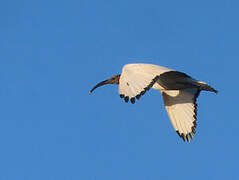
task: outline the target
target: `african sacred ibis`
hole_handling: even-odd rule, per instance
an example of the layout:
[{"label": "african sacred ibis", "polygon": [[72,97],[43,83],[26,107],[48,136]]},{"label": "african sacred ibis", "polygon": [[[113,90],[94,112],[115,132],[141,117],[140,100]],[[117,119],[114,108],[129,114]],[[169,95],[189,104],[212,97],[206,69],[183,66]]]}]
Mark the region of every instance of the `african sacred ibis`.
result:
[{"label": "african sacred ibis", "polygon": [[174,128],[180,137],[185,141],[190,141],[190,138],[193,139],[195,132],[197,116],[197,107],[196,100],[201,90],[210,91],[218,94],[218,91],[208,85],[204,82],[196,80],[184,73],[175,70],[160,66],[151,64],[128,64],[123,67],[122,73],[114,76],[107,80],[103,81],[99,83],[91,89],[90,94],[97,88],[103,85],[110,84],[119,84],[119,93],[121,98],[124,98],[125,102],[131,101],[133,105],[135,102],[135,98],[138,99],[147,91],[151,88],[153,88],[160,91],[163,97],[165,107],[168,113],[171,122]]}]

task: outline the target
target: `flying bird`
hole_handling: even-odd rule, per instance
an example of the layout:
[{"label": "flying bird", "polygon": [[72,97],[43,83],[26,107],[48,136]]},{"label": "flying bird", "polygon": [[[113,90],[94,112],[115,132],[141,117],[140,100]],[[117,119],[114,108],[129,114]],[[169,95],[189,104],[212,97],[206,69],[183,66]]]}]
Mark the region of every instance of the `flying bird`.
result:
[{"label": "flying bird", "polygon": [[166,109],[168,113],[169,118],[175,130],[180,137],[185,141],[191,142],[189,140],[194,138],[195,130],[197,123],[197,105],[196,100],[202,90],[218,93],[219,92],[204,82],[197,80],[182,72],[177,71],[161,66],[150,64],[127,64],[122,68],[122,73],[111,77],[111,78],[101,82],[96,85],[91,89],[90,94],[97,88],[104,85],[109,84],[115,84],[119,85],[119,94],[126,102],[130,101],[133,105],[136,99],[138,100],[151,88],[159,90],[163,97],[164,104]]}]

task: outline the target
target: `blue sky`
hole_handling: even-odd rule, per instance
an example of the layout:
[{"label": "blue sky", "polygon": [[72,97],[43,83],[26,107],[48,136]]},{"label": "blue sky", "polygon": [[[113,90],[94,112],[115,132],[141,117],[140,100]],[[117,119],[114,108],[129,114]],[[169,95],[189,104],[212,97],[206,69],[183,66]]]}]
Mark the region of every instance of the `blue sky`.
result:
[{"label": "blue sky", "polygon": [[[0,180],[54,180],[91,180],[98,179],[106,180],[185,179],[238,179],[238,154],[239,150],[238,131],[238,74],[239,57],[238,48],[239,37],[238,12],[238,1],[223,0],[199,1],[185,0],[181,1],[171,0],[167,1],[149,0],[116,1],[104,0],[34,1],[26,0],[22,1],[10,0],[1,3],[0,10],[0,110]],[[92,96],[88,95],[89,90],[97,83],[119,73],[124,64],[137,62],[152,63],[183,71],[195,78],[207,82],[220,91],[218,95],[203,91],[198,100],[198,125],[195,139],[189,144],[183,142],[174,131],[164,108],[161,95],[153,89],[133,105],[127,104],[119,98],[117,86],[109,85],[96,90]]]}]

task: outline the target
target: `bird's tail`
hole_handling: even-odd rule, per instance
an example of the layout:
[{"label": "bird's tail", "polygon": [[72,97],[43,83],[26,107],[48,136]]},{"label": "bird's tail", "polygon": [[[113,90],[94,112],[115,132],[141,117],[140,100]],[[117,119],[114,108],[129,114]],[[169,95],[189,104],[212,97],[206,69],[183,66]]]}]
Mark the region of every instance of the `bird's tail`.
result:
[{"label": "bird's tail", "polygon": [[204,82],[200,81],[196,82],[196,85],[198,85],[200,89],[201,90],[210,91],[216,93],[218,93],[218,90],[215,89],[210,86]]}]

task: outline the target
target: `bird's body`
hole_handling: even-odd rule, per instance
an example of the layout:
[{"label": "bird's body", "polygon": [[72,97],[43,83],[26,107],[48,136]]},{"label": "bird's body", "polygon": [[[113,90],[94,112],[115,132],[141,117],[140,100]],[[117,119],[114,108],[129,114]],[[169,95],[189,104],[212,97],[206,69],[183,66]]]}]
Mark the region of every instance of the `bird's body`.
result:
[{"label": "bird's body", "polygon": [[125,102],[131,101],[132,105],[135,103],[135,99],[139,99],[147,91],[151,88],[155,89],[160,91],[163,97],[165,107],[168,113],[171,122],[174,128],[180,137],[184,140],[190,141],[190,138],[193,139],[193,134],[195,133],[197,113],[197,107],[196,100],[201,90],[211,91],[217,93],[217,91],[208,85],[204,82],[198,81],[192,78],[186,74],[175,70],[160,66],[156,65],[148,64],[126,64],[122,70],[122,74],[117,75],[105,81],[101,82],[94,87],[90,92],[91,93],[98,87],[107,84],[119,84],[119,93],[121,98],[124,98]]}]

